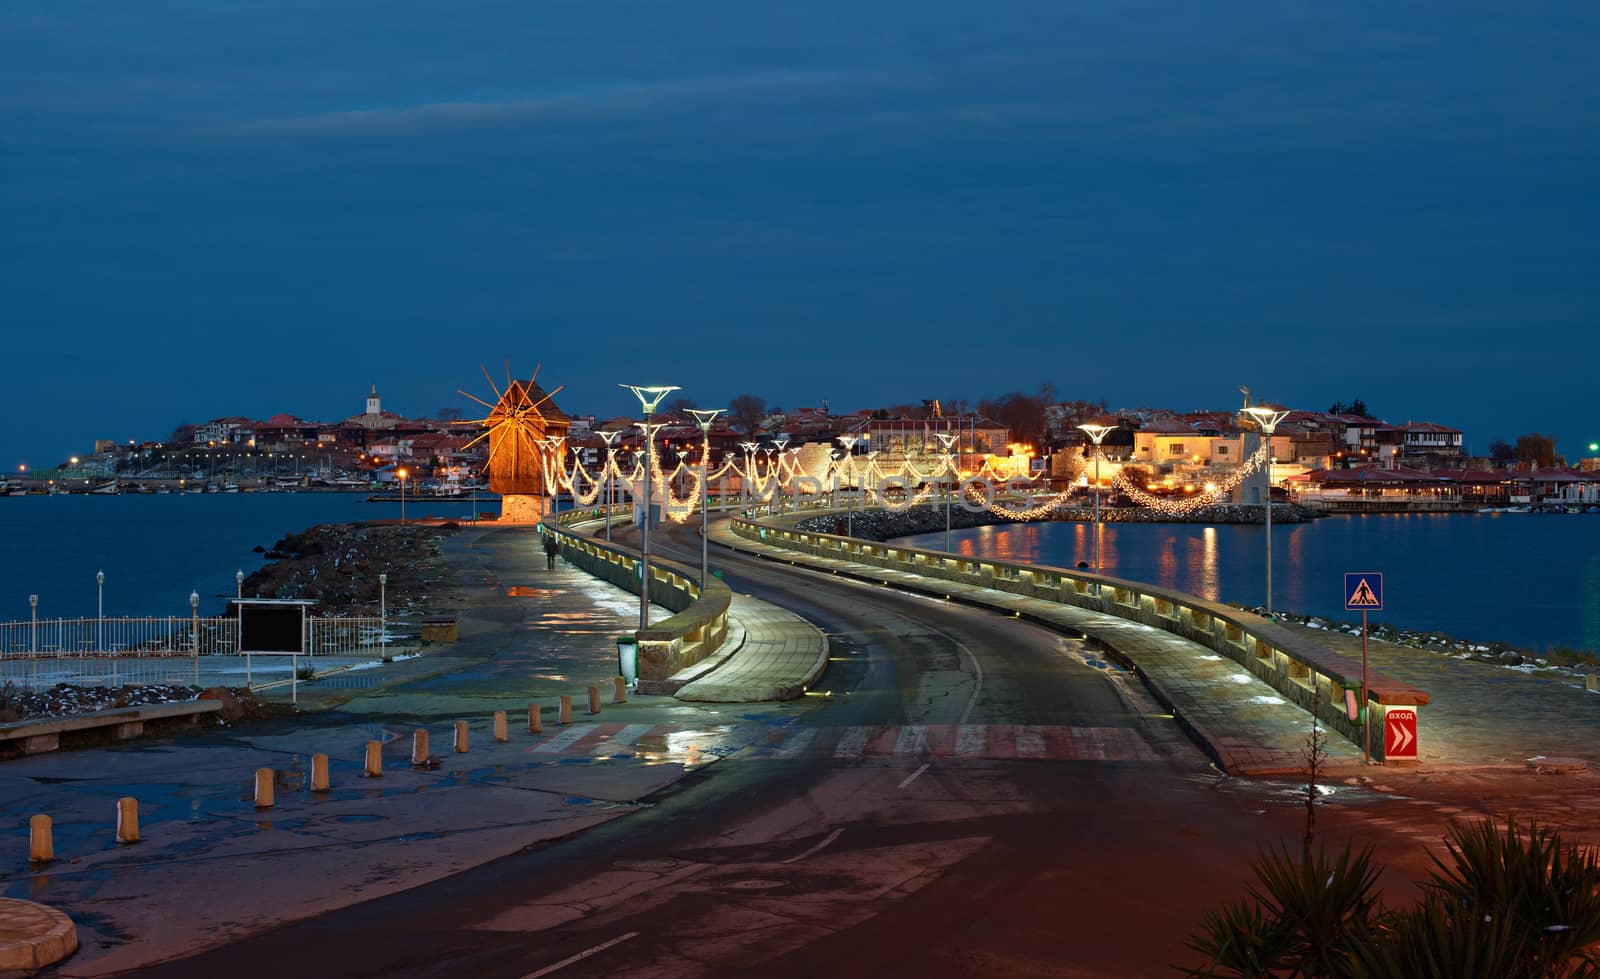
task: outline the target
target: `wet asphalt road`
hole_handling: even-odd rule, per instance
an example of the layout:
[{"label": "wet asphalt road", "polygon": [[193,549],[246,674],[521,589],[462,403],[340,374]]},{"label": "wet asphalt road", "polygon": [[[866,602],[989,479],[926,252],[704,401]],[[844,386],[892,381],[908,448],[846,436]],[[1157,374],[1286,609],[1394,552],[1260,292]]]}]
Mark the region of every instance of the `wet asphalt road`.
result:
[{"label": "wet asphalt road", "polygon": [[[432,884],[287,926],[140,974],[163,977],[356,976],[812,976],[1153,975],[1185,957],[1182,939],[1219,895],[1236,893],[1260,844],[1299,837],[1296,809],[1229,788],[1134,685],[1087,664],[1075,641],[1014,620],[725,553],[713,557],[732,587],[795,610],[829,633],[834,660],[796,729],[811,729],[817,748],[787,757],[730,757],[661,792],[647,811]],[[1007,757],[991,749],[969,757],[931,750],[932,731],[997,739],[999,730],[1014,748],[1036,735],[1040,757]],[[884,732],[896,750],[846,752],[851,731]],[[1068,743],[1121,746],[1105,760],[1058,750],[1065,729]],[[685,537],[662,547],[691,563],[698,563],[698,544]],[[926,726],[930,744],[903,737]]]}]

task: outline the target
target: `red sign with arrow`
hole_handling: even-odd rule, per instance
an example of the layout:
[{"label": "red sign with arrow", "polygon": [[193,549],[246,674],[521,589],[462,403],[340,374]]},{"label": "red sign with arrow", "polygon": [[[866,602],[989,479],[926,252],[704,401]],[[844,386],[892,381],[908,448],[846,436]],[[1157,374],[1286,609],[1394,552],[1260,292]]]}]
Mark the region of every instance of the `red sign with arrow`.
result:
[{"label": "red sign with arrow", "polygon": [[1385,714],[1385,760],[1417,759],[1417,717],[1415,709],[1390,709]]}]

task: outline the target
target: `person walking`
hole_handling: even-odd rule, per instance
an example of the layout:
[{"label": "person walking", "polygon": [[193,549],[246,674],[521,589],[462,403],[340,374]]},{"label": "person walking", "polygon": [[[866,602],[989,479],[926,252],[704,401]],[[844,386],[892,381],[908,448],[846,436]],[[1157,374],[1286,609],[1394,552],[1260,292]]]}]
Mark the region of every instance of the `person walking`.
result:
[{"label": "person walking", "polygon": [[545,554],[547,558],[547,570],[555,570],[556,566],[556,560],[559,548],[558,543],[554,535],[547,533],[544,537],[543,545]]}]

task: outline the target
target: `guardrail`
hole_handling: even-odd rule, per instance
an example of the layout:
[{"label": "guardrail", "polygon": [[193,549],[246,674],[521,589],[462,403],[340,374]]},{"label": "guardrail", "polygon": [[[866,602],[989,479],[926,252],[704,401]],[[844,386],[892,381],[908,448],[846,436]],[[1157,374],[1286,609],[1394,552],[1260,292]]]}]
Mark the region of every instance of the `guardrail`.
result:
[{"label": "guardrail", "polygon": [[[652,553],[650,563],[650,601],[676,614],[633,633],[638,642],[639,691],[648,694],[672,694],[679,686],[669,679],[677,672],[700,661],[718,649],[727,637],[731,591],[718,577],[709,579],[703,593],[692,569]],[[555,524],[541,523],[541,532],[555,534],[562,558],[592,575],[639,595],[642,557],[636,550],[599,538],[575,534],[569,525],[604,517],[605,509],[594,507],[560,513]],[[612,513],[631,512],[631,507],[613,507]]]},{"label": "guardrail", "polygon": [[[168,683],[181,685],[197,682],[199,657],[235,655],[238,647],[238,618],[233,616],[200,617],[176,617],[47,619],[0,623],[0,682],[35,689],[65,683],[83,686],[117,686]],[[316,617],[306,619],[306,656],[378,653],[385,648],[385,620],[379,617]]]},{"label": "guardrail", "polygon": [[[1347,717],[1346,690],[1360,691],[1361,664],[1289,629],[1256,615],[1172,589],[1061,568],[963,556],[798,529],[793,525],[807,517],[791,515],[760,520],[735,515],[729,526],[738,536],[795,551],[1057,602],[1130,620],[1186,638],[1228,657],[1358,745],[1363,741],[1363,727]],[[1430,702],[1427,692],[1369,669],[1368,692],[1374,758],[1385,759],[1385,719],[1388,711],[1415,711],[1420,727],[1420,707]]]}]

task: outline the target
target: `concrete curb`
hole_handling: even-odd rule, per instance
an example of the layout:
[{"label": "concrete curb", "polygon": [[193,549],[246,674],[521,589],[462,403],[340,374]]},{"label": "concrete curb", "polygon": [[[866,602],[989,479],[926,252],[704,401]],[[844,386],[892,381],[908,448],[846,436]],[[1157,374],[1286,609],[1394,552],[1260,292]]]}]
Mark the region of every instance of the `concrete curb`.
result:
[{"label": "concrete curb", "polygon": [[[1197,745],[1227,774],[1236,776],[1248,774],[1222,743],[1201,724],[1179,712],[1166,690],[1137,664],[1099,635],[1085,633],[1100,644],[1142,682],[1162,706],[1172,713],[1179,724]],[[918,587],[910,584],[836,568],[828,568],[801,560],[812,556],[797,553],[794,557],[778,557],[713,539],[717,546],[759,559],[824,570],[837,576],[912,593],[947,598],[944,589],[937,587]],[[1008,610],[976,600],[953,596],[946,599],[952,603],[999,613],[1009,611],[1015,617],[1060,634],[1069,634],[1058,624],[1021,610]]]},{"label": "concrete curb", "polygon": [[78,949],[77,928],[67,915],[53,908],[22,900],[0,898],[0,970],[36,970],[60,962]]}]

